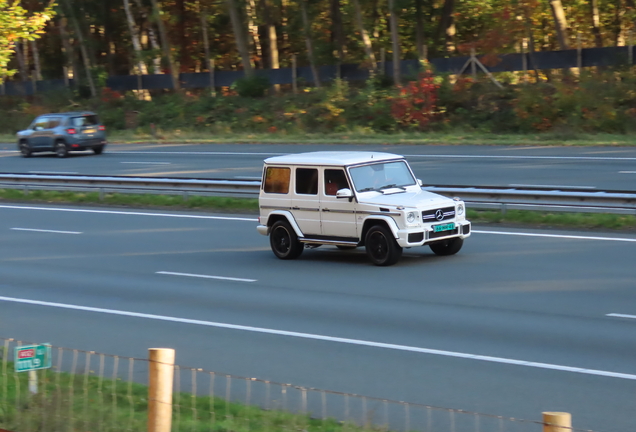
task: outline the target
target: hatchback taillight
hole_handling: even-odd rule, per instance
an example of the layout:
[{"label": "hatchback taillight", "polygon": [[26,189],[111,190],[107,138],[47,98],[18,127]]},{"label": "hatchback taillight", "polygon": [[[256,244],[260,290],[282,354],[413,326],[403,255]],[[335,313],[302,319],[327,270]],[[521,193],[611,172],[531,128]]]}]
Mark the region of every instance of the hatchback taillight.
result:
[{"label": "hatchback taillight", "polygon": [[97,128],[101,131],[105,131],[105,129],[106,129],[104,125],[101,125]]},{"label": "hatchback taillight", "polygon": [[69,128],[65,131],[70,135],[73,135],[77,133],[77,130],[74,128]]}]

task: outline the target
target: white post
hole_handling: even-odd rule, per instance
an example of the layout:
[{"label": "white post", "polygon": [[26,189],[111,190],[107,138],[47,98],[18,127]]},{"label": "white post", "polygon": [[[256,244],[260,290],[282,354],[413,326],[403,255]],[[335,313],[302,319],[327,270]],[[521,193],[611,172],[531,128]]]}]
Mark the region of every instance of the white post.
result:
[{"label": "white post", "polygon": [[473,48],[471,48],[470,58],[471,62],[471,72],[474,79],[476,79],[476,62],[475,49]]},{"label": "white post", "polygon": [[579,31],[577,34],[577,63],[578,73],[580,74],[582,66],[582,52],[581,35]]},{"label": "white post", "polygon": [[524,82],[528,82],[527,69],[528,66],[527,61],[528,42],[527,38],[523,38],[522,43],[522,58],[523,76]]},{"label": "white post", "polygon": [[172,423],[172,397],[174,373],[175,349],[150,348],[149,351],[149,384],[148,407],[148,424],[147,428],[148,432],[170,432]]},{"label": "white post", "polygon": [[28,371],[28,384],[29,392],[32,394],[37,394],[38,392],[38,384],[37,373],[35,370],[32,370]]},{"label": "white post", "polygon": [[215,60],[210,58],[208,68],[209,66],[210,84],[211,90],[211,94],[214,98],[216,96],[215,83]]}]

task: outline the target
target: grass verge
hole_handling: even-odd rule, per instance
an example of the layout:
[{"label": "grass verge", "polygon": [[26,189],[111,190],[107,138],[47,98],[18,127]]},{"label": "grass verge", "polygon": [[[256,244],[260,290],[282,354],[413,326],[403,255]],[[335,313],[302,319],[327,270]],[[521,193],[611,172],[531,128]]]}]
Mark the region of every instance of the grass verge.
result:
[{"label": "grass verge", "polygon": [[[101,200],[98,193],[46,191],[41,190],[31,191],[26,194],[21,190],[11,189],[0,189],[0,202],[23,202],[40,203],[104,205],[140,208],[147,208],[181,210],[209,210],[228,213],[245,213],[256,214],[258,210],[258,200],[254,198],[211,197],[191,196],[186,200],[181,195],[111,194],[105,194]],[[515,210],[509,210],[504,214],[497,211],[485,211],[468,209],[467,217],[474,223],[501,224],[512,224],[535,227],[558,228],[629,230],[636,230],[636,216],[611,214],[583,213],[546,212]]]},{"label": "grass verge", "polygon": [[[0,430],[60,432],[64,431],[143,432],[147,431],[148,401],[148,389],[145,385],[91,375],[84,375],[38,371],[38,394],[30,395],[28,388],[28,374],[13,372],[13,363],[7,361],[0,376],[0,387],[2,391],[0,401]],[[295,431],[318,432],[361,432],[369,429],[331,419],[321,420],[312,418],[307,414],[298,414],[277,410],[263,410],[258,407],[228,401],[218,397],[194,396],[190,393],[174,393],[173,398],[173,432],[225,432],[238,431],[261,432]]]}]

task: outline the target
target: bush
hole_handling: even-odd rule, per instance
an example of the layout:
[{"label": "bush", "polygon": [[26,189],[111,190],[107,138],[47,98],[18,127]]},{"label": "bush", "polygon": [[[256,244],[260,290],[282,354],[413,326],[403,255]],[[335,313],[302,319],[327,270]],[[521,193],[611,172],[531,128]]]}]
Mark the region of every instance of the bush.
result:
[{"label": "bush", "polygon": [[232,84],[232,88],[242,97],[253,98],[259,98],[265,96],[271,86],[269,79],[263,76],[255,76],[251,77],[246,77],[238,79]]}]

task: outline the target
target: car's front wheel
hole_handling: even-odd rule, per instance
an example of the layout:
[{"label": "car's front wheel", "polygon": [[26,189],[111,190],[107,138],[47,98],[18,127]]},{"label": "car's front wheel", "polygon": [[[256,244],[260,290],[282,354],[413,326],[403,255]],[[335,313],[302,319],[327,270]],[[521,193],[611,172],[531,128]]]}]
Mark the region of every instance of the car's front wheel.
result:
[{"label": "car's front wheel", "polygon": [[380,225],[375,225],[369,229],[366,235],[365,240],[366,253],[373,264],[379,266],[389,266],[394,264],[398,261],[402,254],[402,249],[397,243],[390,230],[384,226]]},{"label": "car's front wheel", "polygon": [[56,155],[60,158],[66,158],[68,155],[68,149],[65,143],[60,141],[56,143],[55,147],[55,151]]},{"label": "car's front wheel", "polygon": [[446,256],[455,254],[460,251],[463,245],[463,239],[458,237],[433,243],[429,245],[432,251],[437,255],[442,256]]},{"label": "car's front wheel", "polygon": [[26,158],[30,157],[32,155],[32,151],[30,146],[29,146],[28,142],[24,141],[21,141],[19,145],[19,149],[22,156]]},{"label": "car's front wheel", "polygon": [[298,257],[302,254],[304,245],[298,241],[298,237],[293,229],[287,221],[279,221],[275,222],[270,231],[270,245],[273,252],[278,258],[286,260],[290,259],[294,259]]}]

